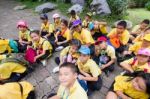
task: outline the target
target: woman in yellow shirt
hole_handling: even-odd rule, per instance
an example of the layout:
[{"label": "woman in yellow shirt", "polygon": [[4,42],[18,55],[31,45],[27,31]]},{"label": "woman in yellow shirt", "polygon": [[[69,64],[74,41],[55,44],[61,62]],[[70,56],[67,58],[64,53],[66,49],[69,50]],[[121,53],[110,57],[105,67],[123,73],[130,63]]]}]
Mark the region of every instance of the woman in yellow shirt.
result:
[{"label": "woman in yellow shirt", "polygon": [[68,27],[68,21],[64,19],[62,19],[61,22],[61,30],[57,31],[55,35],[55,39],[56,47],[59,46],[63,46],[64,47],[68,46],[69,42],[72,38],[71,37],[70,29]]},{"label": "woman in yellow shirt", "polygon": [[146,48],[148,49],[140,49],[137,54],[136,57],[130,59],[122,62],[121,61],[120,66],[121,66],[126,70],[132,73],[132,72],[139,71],[144,71],[150,73],[150,66],[149,62],[150,54],[150,49]]},{"label": "woman in yellow shirt", "polygon": [[40,36],[40,34],[38,30],[33,30],[35,31],[31,31],[30,35],[32,40],[33,46],[37,53],[37,55],[34,59],[35,63],[37,61],[41,61],[44,67],[46,64],[46,59],[50,56],[52,55],[52,51],[53,49],[49,41],[48,41]]},{"label": "woman in yellow shirt", "polygon": [[19,30],[19,35],[18,48],[20,52],[24,52],[26,50],[27,46],[27,45],[31,44],[30,33],[30,31],[29,30],[26,22],[22,20],[21,20],[17,23],[17,27]]},{"label": "woman in yellow shirt", "polygon": [[143,72],[139,71],[140,72],[131,73],[133,74],[128,74],[128,76],[121,76],[121,75],[116,77],[115,79],[115,83],[111,86],[110,90],[107,95],[106,98],[107,99],[119,99],[117,98],[126,99],[149,99],[150,95],[150,82],[149,77],[150,79],[150,74],[148,73]]}]

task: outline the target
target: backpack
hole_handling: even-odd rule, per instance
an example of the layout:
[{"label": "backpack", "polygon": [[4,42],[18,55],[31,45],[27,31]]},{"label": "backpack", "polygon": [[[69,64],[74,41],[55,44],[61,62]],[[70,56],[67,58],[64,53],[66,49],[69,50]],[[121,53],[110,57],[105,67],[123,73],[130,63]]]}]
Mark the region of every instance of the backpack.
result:
[{"label": "backpack", "polygon": [[17,42],[11,39],[9,41],[9,45],[11,48],[12,50],[13,48],[13,52],[18,53],[19,52],[18,47],[18,46]]},{"label": "backpack", "polygon": [[0,40],[0,54],[5,53],[6,52],[11,53],[11,49],[9,45],[9,40],[1,39]]},{"label": "backpack", "polygon": [[30,48],[26,50],[25,55],[25,59],[30,63],[35,63],[34,59],[37,54],[36,55],[36,50],[32,49],[34,48]]},{"label": "backpack", "polygon": [[110,42],[113,47],[118,48],[121,46],[120,41],[117,37],[113,37],[115,38],[110,38]]}]

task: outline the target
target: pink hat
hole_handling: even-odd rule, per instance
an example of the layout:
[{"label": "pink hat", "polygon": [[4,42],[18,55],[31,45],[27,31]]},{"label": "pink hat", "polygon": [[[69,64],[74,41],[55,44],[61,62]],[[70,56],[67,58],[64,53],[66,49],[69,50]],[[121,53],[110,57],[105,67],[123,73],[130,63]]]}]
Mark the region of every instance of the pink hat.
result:
[{"label": "pink hat", "polygon": [[17,25],[17,29],[19,26],[29,27],[27,25],[27,22],[23,20],[19,20],[21,21],[18,21]]},{"label": "pink hat", "polygon": [[60,15],[58,13],[54,13],[56,14],[53,14],[53,19],[58,18],[60,18]]},{"label": "pink hat", "polygon": [[138,55],[141,55],[150,56],[150,49],[146,48],[145,49],[141,49],[138,51]]}]

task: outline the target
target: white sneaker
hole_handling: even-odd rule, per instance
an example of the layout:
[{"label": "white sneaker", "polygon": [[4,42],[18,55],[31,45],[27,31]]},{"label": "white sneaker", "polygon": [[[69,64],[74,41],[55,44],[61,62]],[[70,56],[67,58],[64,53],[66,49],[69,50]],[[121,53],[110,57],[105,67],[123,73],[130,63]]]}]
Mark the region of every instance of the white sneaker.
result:
[{"label": "white sneaker", "polygon": [[60,51],[65,47],[62,46],[60,46],[56,48],[55,51]]},{"label": "white sneaker", "polygon": [[44,67],[47,65],[47,61],[46,60],[42,60],[41,62]]},{"label": "white sneaker", "polygon": [[59,66],[58,66],[53,69],[53,73],[55,73],[59,72]]}]

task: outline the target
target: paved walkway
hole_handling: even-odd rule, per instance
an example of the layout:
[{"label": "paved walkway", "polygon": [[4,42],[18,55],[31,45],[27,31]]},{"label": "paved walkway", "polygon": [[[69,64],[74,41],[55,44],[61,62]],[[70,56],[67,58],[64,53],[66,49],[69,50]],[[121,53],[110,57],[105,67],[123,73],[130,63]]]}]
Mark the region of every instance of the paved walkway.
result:
[{"label": "paved walkway", "polygon": [[[13,10],[13,8],[17,5],[19,5],[20,4],[13,0],[0,0],[0,37],[7,38],[12,38],[17,39],[18,37],[18,32],[16,28],[16,22],[21,19],[27,20],[29,27],[34,28],[32,29],[39,28],[40,26],[40,20],[38,14],[34,13],[33,14],[33,10],[28,9],[17,11]],[[52,57],[48,60],[48,64],[45,68],[41,65],[40,64],[36,66],[36,69],[30,74],[26,76],[23,80],[26,80],[32,83],[35,87],[37,99],[47,99],[46,97],[49,92],[54,92],[57,90],[59,83],[58,78],[58,74],[54,74],[53,75],[52,70],[56,65],[54,61],[54,58],[59,55],[59,53],[60,52],[54,53]],[[117,67],[116,69],[115,67],[115,72],[111,73],[112,74],[108,77],[106,77],[103,73],[103,79],[104,81],[103,86],[101,90],[94,93],[89,99],[106,99],[104,98],[108,90],[108,89],[113,81],[114,77],[118,74],[121,69]],[[60,12],[56,10],[49,13],[47,14],[50,16],[56,12]],[[50,21],[52,21],[52,18],[50,18]]]}]

